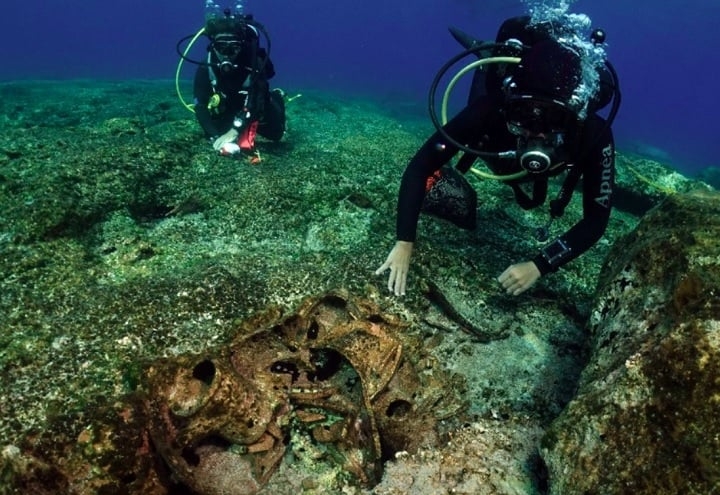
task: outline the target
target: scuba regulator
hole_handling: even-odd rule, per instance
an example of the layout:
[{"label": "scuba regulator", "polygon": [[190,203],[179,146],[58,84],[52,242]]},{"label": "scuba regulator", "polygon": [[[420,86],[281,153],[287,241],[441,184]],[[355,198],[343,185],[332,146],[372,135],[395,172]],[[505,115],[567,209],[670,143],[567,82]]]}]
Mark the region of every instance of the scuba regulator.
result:
[{"label": "scuba regulator", "polygon": [[[552,220],[562,216],[582,173],[582,169],[567,162],[567,149],[563,146],[567,129],[578,128],[581,123],[575,111],[565,102],[522,95],[512,96],[512,77],[499,81],[503,91],[498,97],[505,97],[505,116],[508,130],[517,137],[517,149],[498,152],[490,152],[462,144],[452,137],[443,127],[447,120],[447,109],[449,96],[458,80],[470,71],[475,72],[469,101],[473,100],[476,78],[487,66],[500,64],[498,73],[502,71],[502,65],[517,65],[531,47],[510,36],[504,42],[482,42],[451,26],[450,33],[465,49],[445,63],[436,74],[429,91],[428,104],[431,121],[442,138],[463,153],[456,166],[463,173],[470,171],[482,178],[509,182],[517,194],[518,184],[513,181],[532,176],[548,176],[567,168],[567,174],[555,199],[550,202],[550,218],[547,224],[536,229],[535,236],[541,242],[547,241]],[[589,114],[605,108],[611,102],[611,106],[605,121],[605,130],[610,128],[619,109],[621,98],[618,76],[611,63],[603,57],[602,64],[596,67],[599,75],[597,89],[590,97],[586,109]],[[483,171],[472,166],[477,158],[493,160],[515,160],[520,168],[519,172],[500,175]],[[471,54],[478,59],[463,67],[449,82],[442,98],[441,110],[442,114],[439,119],[436,109],[436,98],[440,81],[454,65]],[[593,45],[603,44],[607,36],[602,29],[594,29],[589,37]],[[533,195],[532,204],[537,205],[540,200]],[[440,149],[446,146],[440,141],[436,146]],[[547,36],[551,39],[550,33],[556,30],[550,29]],[[606,132],[602,131],[598,135],[598,139]],[[526,98],[534,101],[522,101]],[[544,202],[544,193],[540,196]]]},{"label": "scuba regulator", "polygon": [[[504,175],[497,175],[479,170],[468,165],[468,170],[483,178],[508,181],[531,175],[541,175],[561,166],[565,158],[562,145],[565,139],[564,133],[570,125],[577,122],[577,116],[567,103],[549,98],[542,98],[525,95],[512,96],[512,78],[507,78],[501,83],[506,100],[506,111],[509,131],[518,136],[517,149],[498,152],[488,152],[458,142],[442,127],[447,121],[447,107],[451,92],[461,77],[471,71],[483,70],[485,66],[498,64],[517,65],[531,47],[514,38],[501,42],[481,42],[455,28],[450,28],[451,34],[466,49],[453,57],[440,68],[432,82],[428,97],[428,108],[432,123],[443,139],[467,155],[494,160],[517,160],[522,171]],[[604,66],[599,68],[599,87],[588,103],[589,111],[595,112],[612,103],[606,122],[606,128],[611,126],[619,108],[621,97],[617,75],[611,63],[604,59]],[[452,77],[442,97],[441,107],[441,117],[438,117],[436,100],[440,82],[452,67],[471,54],[479,59],[465,66]],[[591,35],[591,42],[596,45],[605,42],[605,31],[596,28]]]}]

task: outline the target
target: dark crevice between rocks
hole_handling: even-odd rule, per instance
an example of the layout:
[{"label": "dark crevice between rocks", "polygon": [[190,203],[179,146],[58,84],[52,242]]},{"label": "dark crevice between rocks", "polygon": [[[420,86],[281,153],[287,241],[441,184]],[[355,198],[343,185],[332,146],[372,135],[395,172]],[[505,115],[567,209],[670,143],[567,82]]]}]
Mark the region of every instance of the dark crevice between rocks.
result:
[{"label": "dark crevice between rocks", "polygon": [[613,192],[613,208],[623,211],[636,216],[642,216],[659,203],[657,199],[637,192],[632,190],[616,186],[616,188]]}]

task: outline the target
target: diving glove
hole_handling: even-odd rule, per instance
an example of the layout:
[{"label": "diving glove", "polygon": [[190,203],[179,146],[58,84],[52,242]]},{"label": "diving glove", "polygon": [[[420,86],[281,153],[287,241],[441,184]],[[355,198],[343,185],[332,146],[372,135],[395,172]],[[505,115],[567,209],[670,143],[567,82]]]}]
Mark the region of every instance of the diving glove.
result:
[{"label": "diving glove", "polygon": [[235,142],[238,136],[238,130],[232,128],[224,134],[216,138],[213,142],[213,148],[217,151],[223,153],[223,149],[229,144],[233,144],[236,148],[237,146]]},{"label": "diving glove", "polygon": [[229,155],[233,155],[237,153],[241,152],[241,148],[236,143],[232,142],[228,142],[223,145],[222,146],[219,151],[221,155],[227,156]]}]

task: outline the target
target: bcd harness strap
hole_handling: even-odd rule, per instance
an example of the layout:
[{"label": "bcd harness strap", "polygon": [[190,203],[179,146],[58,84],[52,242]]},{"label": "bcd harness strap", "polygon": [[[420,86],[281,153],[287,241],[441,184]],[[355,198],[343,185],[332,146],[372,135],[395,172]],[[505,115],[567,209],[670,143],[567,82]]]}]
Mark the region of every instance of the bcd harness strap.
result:
[{"label": "bcd harness strap", "polygon": [[[251,116],[252,106],[250,100],[250,94],[255,77],[259,75],[259,70],[257,66],[257,43],[253,43],[251,49],[250,58],[251,66],[247,67],[249,73],[242,84],[241,89],[238,93],[244,95],[243,110],[244,115],[239,116],[243,122],[247,122]],[[214,103],[213,107],[217,107],[222,99],[227,96],[219,90],[218,78],[213,67],[211,59],[211,53],[208,52],[207,64],[208,70],[208,74],[213,94],[209,103]],[[256,37],[259,37],[258,30],[250,24],[246,25],[252,30]]]}]

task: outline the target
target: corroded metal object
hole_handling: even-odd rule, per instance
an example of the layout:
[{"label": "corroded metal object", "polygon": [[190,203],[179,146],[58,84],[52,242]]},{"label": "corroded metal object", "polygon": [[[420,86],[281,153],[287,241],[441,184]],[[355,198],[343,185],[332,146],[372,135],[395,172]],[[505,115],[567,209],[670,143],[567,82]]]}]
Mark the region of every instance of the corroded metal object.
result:
[{"label": "corroded metal object", "polygon": [[294,315],[283,317],[272,311],[245,324],[241,336],[228,347],[212,355],[181,357],[157,363],[148,370],[146,384],[150,437],[176,479],[201,494],[254,495],[270,478],[285,454],[292,428],[302,428],[361,484],[368,486],[380,480],[383,459],[401,450],[410,451],[437,443],[437,421],[458,411],[459,403],[445,396],[453,392],[434,360],[425,357],[419,374],[417,363],[410,360],[399,337],[405,324],[396,318],[381,313],[372,303],[348,298],[345,294],[334,293],[306,301]]}]

